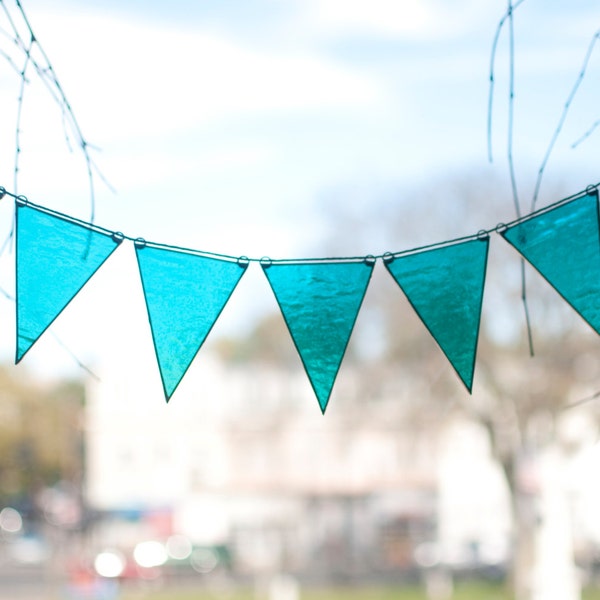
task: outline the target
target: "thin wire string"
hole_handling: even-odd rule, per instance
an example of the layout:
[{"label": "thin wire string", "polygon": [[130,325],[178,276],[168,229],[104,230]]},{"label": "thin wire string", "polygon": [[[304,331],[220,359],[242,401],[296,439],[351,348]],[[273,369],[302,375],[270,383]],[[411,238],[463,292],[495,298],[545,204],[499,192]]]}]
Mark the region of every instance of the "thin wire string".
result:
[{"label": "thin wire string", "polygon": [[587,187],[587,188],[548,205],[547,206],[536,209],[521,217],[501,225],[509,227],[525,222],[535,217],[550,211],[562,205],[591,194],[595,194],[597,195],[600,188],[600,182],[598,182]]},{"label": "thin wire string", "polygon": [[118,242],[125,240],[133,242],[138,248],[149,247],[193,254],[235,262],[249,263],[254,262],[265,264],[278,263],[342,262],[354,262],[365,261],[369,262],[381,259],[385,262],[410,254],[436,249],[472,240],[484,239],[493,233],[501,233],[508,228],[512,227],[587,195],[593,194],[597,196],[600,182],[589,186],[585,189],[511,221],[485,229],[481,229],[477,233],[417,247],[393,252],[352,256],[341,256],[298,258],[283,258],[275,259],[265,256],[258,258],[249,257],[244,255],[238,256],[149,241],[141,237],[133,237],[69,215],[32,202],[22,195],[17,195],[0,186],[0,199],[5,196],[12,197],[17,205],[29,207],[67,222],[78,225],[91,231],[111,236]]}]

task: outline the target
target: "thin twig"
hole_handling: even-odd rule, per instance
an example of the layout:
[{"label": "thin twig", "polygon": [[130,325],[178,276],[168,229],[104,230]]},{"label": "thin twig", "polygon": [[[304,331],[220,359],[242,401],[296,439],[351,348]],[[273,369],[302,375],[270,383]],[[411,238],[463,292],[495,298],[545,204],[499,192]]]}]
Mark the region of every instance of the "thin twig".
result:
[{"label": "thin twig", "polygon": [[[21,71],[20,70],[12,58],[9,54],[2,50],[0,50],[0,56],[4,57],[11,67],[14,69],[17,74],[21,75]],[[27,83],[29,83],[28,80]]]},{"label": "thin twig", "polygon": [[26,58],[22,69],[20,73],[21,79],[17,107],[15,146],[14,177],[14,185],[15,193],[18,193],[18,177],[21,148],[20,142],[21,132],[22,113],[24,94],[26,83],[27,82],[26,73],[31,61],[31,52],[35,39],[32,37],[28,46],[25,51]]},{"label": "thin twig", "polygon": [[7,299],[12,302],[16,301],[15,300],[14,296],[13,296],[1,287],[0,288],[0,295],[4,296]]},{"label": "thin twig", "polygon": [[508,125],[507,154],[510,176],[513,199],[517,218],[521,218],[521,213],[513,156],[514,109],[514,98],[515,94],[514,75],[514,58],[515,54],[514,39],[514,25],[512,0],[508,0],[509,49],[509,86],[508,109]]},{"label": "thin twig", "polygon": [[[47,66],[43,73],[47,73],[60,97],[62,104],[66,109],[80,148],[84,156],[88,177],[90,197],[90,222],[95,222],[95,194],[92,164],[88,148],[88,144],[84,136],[70,104],[57,77],[50,61],[41,44],[38,41],[36,44]],[[20,0],[15,0],[17,6],[20,12],[22,18],[33,40],[36,39],[32,28],[28,18],[22,7]]]},{"label": "thin twig", "polygon": [[[508,134],[507,153],[513,200],[516,213],[518,219],[522,218],[513,156],[514,111],[515,79],[515,65],[514,24],[512,0],[508,0],[508,9],[507,14],[509,30],[509,87],[508,110]],[[530,319],[527,296],[525,261],[521,257],[521,298],[523,306],[530,356],[534,356],[533,336]]]},{"label": "thin twig", "polygon": [[596,120],[593,124],[582,136],[571,145],[571,148],[574,149],[589,137],[592,135],[592,134],[600,124],[600,120]]},{"label": "thin twig", "polygon": [[[13,41],[17,42],[21,37],[10,12],[6,6],[4,0],[0,0],[0,4],[1,4],[6,17],[13,31]],[[9,36],[11,34],[6,34]]]},{"label": "thin twig", "polygon": [[512,5],[510,13],[507,11],[499,22],[493,39],[490,62],[490,73],[489,78],[490,84],[489,89],[487,127],[488,158],[490,163],[493,162],[492,143],[493,102],[495,83],[495,59],[500,35],[506,21],[516,8],[522,4],[525,0],[519,0]]},{"label": "thin twig", "polygon": [[529,351],[531,357],[535,356],[532,329],[529,310],[526,289],[527,291],[526,280],[526,267],[525,260],[521,257],[521,296],[525,317],[527,335]]},{"label": "thin twig", "polygon": [[[0,27],[0,34],[10,40],[11,42],[15,43],[15,40],[13,35],[12,35],[7,31],[4,28]],[[6,9],[3,10],[6,12]],[[0,3],[1,5],[1,1]]]},{"label": "thin twig", "polygon": [[98,382],[102,379],[92,370],[79,359],[62,341],[54,332],[50,331],[51,335],[60,346],[66,351],[79,367],[87,373]]},{"label": "thin twig", "polygon": [[[74,361],[78,366],[92,377],[98,381],[100,381],[100,377],[79,359],[70,349],[53,331],[49,331],[49,332],[55,340],[67,353]],[[0,287],[0,295],[2,296],[11,302],[16,302],[15,297],[4,289],[5,288]]]},{"label": "thin twig", "polygon": [[[84,136],[82,130],[53,67],[44,49],[35,35],[30,22],[19,0],[15,0],[19,13],[21,21],[29,35],[29,43],[25,43],[14,19],[4,0],[0,0],[0,5],[12,30],[12,34],[0,29],[0,33],[11,39],[18,49],[26,58],[26,65],[34,70],[61,111],[61,115],[67,146],[72,152],[71,138],[82,152],[85,162],[89,188],[90,206],[90,220],[93,224],[95,217],[95,189],[94,176],[98,176],[109,189],[114,192],[114,188],[109,183],[100,171],[90,155],[90,149],[93,149]],[[20,106],[17,122],[17,139],[20,135]],[[15,190],[17,189],[18,161],[17,156],[15,171]],[[39,61],[32,55],[35,48],[41,57]],[[24,69],[19,72],[21,76],[21,87],[24,87],[23,74]],[[17,146],[17,153],[20,152],[20,145],[18,141]],[[6,58],[13,62],[8,55],[4,53]],[[22,99],[22,93],[18,96]]]},{"label": "thin twig", "polygon": [[[78,366],[92,377],[98,381],[100,381],[99,376],[95,373],[84,363],[78,358],[75,354],[51,329],[49,332],[55,340],[67,353],[75,362]],[[2,287],[0,285],[0,295],[1,295],[11,302],[16,303],[16,298]],[[0,251],[0,256],[4,250],[4,246]],[[11,238],[7,238],[4,245],[6,245],[6,243]]]},{"label": "thin twig", "polygon": [[5,239],[0,247],[0,256],[2,256],[8,247],[11,242],[13,238],[13,231],[15,224],[15,220],[13,217],[13,222],[11,226],[11,232]]},{"label": "thin twig", "polygon": [[569,410],[590,402],[596,399],[600,398],[600,391],[599,391],[589,396],[569,404],[565,405],[562,409],[564,411]]},{"label": "thin twig", "polygon": [[600,37],[600,30],[594,34],[588,48],[582,66],[574,85],[567,99],[557,126],[553,134],[538,172],[536,183],[531,206],[531,211],[533,212],[538,199],[539,193],[544,172],[555,144],[560,134],[572,103],[581,83],[585,76],[590,58],[594,49],[596,42]]}]

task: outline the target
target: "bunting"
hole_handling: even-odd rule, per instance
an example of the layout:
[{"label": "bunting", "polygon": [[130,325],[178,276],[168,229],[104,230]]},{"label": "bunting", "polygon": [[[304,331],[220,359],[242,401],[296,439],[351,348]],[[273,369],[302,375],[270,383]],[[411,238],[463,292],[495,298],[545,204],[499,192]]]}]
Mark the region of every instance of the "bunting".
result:
[{"label": "bunting", "polygon": [[32,206],[18,198],[16,213],[16,363],[20,361],[31,347],[79,292],[123,240],[122,236],[85,223]]},{"label": "bunting", "polygon": [[326,409],[377,260],[381,260],[449,361],[468,391],[472,391],[486,274],[490,232],[497,232],[514,247],[550,284],[596,332],[600,333],[600,219],[596,186],[512,222],[470,236],[425,247],[374,256],[276,260],[230,256],[158,244],[128,237],[34,204],[1,188],[0,194],[14,197],[16,204],[16,363],[22,358],[125,239],[134,243],[143,293],[165,398],[169,401],[222,312],[250,263],[259,262],[270,286],[323,413]]},{"label": "bunting", "polygon": [[596,332],[600,334],[600,247],[598,197],[595,191],[563,205],[541,211],[499,231],[504,238],[519,251],[522,255],[584,319]]},{"label": "bunting", "polygon": [[166,400],[171,397],[225,306],[247,267],[247,262],[222,260],[188,251],[152,244],[139,239],[134,243],[155,350]]},{"label": "bunting", "polygon": [[295,263],[263,261],[262,266],[274,294],[292,338],[318,400],[322,413],[324,413],[370,279],[375,260],[361,260],[353,262],[305,262]]},{"label": "bunting", "polygon": [[489,235],[415,253],[384,257],[385,266],[403,291],[409,301],[454,368],[469,392],[472,388],[488,253]]}]

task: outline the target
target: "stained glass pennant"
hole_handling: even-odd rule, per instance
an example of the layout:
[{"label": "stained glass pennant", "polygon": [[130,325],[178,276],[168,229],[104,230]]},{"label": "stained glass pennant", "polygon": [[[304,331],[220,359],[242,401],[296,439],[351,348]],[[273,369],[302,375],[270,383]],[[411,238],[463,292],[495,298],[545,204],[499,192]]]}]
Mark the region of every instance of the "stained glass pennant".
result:
[{"label": "stained glass pennant", "polygon": [[519,251],[522,255],[591,326],[596,332],[600,334],[600,247],[598,199],[595,193],[586,195],[534,216],[510,227],[501,233],[505,239]]},{"label": "stained glass pennant", "polygon": [[470,393],[472,388],[486,270],[489,241],[488,236],[397,257],[390,261],[384,261],[389,272],[394,278],[421,319],[450,362]]},{"label": "stained glass pennant", "polygon": [[245,271],[246,263],[224,260],[189,252],[136,243],[136,253],[153,340],[166,400],[170,399],[222,311]]},{"label": "stained glass pennant", "polygon": [[371,276],[374,262],[369,260],[352,262],[331,262],[275,263],[263,264],[263,268],[315,393],[322,411],[324,413]]},{"label": "stained glass pennant", "polygon": [[123,238],[111,233],[27,204],[23,204],[18,199],[16,215],[16,316],[17,339],[16,358],[17,363],[78,293],[116,248]]}]

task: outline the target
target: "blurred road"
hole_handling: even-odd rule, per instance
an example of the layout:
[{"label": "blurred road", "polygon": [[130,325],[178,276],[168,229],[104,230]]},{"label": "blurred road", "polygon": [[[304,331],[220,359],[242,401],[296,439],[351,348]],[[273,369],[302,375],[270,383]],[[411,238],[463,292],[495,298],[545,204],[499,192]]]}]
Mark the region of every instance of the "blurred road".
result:
[{"label": "blurred road", "polygon": [[47,568],[42,566],[8,565],[1,565],[0,570],[0,600],[17,600],[21,599],[34,600],[52,600],[65,597],[65,582],[48,572]]}]

